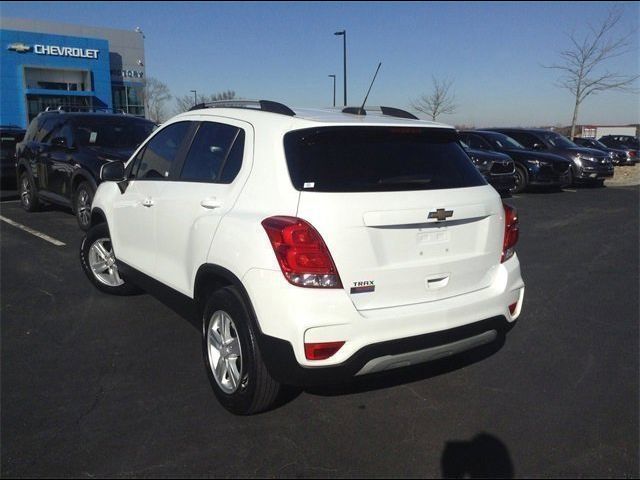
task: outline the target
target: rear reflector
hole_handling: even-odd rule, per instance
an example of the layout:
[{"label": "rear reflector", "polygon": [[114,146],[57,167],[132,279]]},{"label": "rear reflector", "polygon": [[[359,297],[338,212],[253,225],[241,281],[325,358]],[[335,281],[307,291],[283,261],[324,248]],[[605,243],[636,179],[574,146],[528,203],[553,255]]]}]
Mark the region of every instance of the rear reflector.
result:
[{"label": "rear reflector", "polygon": [[335,354],[344,344],[344,341],[340,341],[338,342],[314,343],[305,343],[305,353],[306,359],[311,360],[323,360],[328,358]]},{"label": "rear reflector", "polygon": [[262,224],[268,236],[281,269],[285,277],[291,283],[296,286],[322,288],[342,288],[341,281],[334,263],[327,247],[320,235],[311,224],[299,218],[283,216],[275,216],[263,220]]},{"label": "rear reflector", "polygon": [[503,249],[501,259],[501,263],[509,259],[514,253],[514,249],[519,237],[519,221],[516,209],[515,208],[503,203],[505,215],[505,227],[503,245]]}]

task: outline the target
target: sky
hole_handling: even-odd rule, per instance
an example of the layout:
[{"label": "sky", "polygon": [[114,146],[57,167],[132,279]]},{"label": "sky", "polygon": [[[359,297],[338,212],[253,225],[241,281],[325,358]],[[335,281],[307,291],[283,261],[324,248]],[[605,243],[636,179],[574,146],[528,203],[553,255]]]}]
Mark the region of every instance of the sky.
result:
[{"label": "sky", "polygon": [[[362,103],[379,61],[383,63],[366,104],[392,106],[411,110],[412,101],[433,90],[433,77],[451,80],[457,111],[437,118],[444,123],[479,127],[569,125],[574,103],[571,93],[556,86],[559,72],[543,67],[560,61],[559,52],[571,46],[567,34],[587,35],[590,26],[605,20],[609,8],[620,4],[626,13],[614,34],[623,35],[633,31],[631,51],[604,64],[607,70],[631,75],[640,73],[639,33],[640,2],[255,2],[1,2],[0,16],[132,30],[139,26],[145,34],[146,75],[163,81],[175,97],[190,94],[190,89],[206,95],[233,89],[239,98],[276,100],[293,107],[330,107],[333,100],[333,80],[327,75],[336,74],[336,104],[343,101],[343,40],[333,32],[347,30],[347,93],[350,106]],[[581,107],[578,124],[615,124],[640,123],[640,93],[608,91],[587,98]]]}]

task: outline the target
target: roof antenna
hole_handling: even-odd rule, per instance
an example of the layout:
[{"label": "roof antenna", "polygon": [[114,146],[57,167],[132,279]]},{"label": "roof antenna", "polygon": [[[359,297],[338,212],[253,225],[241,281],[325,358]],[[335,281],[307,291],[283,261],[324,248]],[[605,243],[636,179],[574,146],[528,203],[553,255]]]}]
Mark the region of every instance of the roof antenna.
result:
[{"label": "roof antenna", "polygon": [[343,113],[349,113],[359,115],[366,115],[366,110],[365,112],[364,107],[368,98],[369,94],[377,76],[379,70],[381,66],[381,62],[380,61],[377,68],[372,81],[363,102],[361,107],[347,107],[342,110]]}]

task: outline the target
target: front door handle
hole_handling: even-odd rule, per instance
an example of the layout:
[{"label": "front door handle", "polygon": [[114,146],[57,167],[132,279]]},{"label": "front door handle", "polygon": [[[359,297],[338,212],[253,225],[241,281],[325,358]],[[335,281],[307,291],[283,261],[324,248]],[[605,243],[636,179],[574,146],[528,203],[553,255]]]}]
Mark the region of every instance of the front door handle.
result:
[{"label": "front door handle", "polygon": [[201,206],[208,209],[213,209],[218,208],[222,206],[222,203],[215,198],[204,198],[200,203]]},{"label": "front door handle", "polygon": [[151,207],[156,203],[150,198],[148,198],[142,201],[142,205],[145,207]]}]

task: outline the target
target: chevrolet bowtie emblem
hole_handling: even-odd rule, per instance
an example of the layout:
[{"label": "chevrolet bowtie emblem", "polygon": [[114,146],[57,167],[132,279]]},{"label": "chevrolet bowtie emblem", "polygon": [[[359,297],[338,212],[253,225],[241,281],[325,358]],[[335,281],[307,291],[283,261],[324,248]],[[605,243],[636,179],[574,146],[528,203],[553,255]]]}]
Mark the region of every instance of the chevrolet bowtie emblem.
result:
[{"label": "chevrolet bowtie emblem", "polygon": [[435,211],[429,212],[428,219],[436,218],[438,222],[439,221],[443,221],[452,216],[453,214],[453,210],[438,209]]},{"label": "chevrolet bowtie emblem", "polygon": [[8,50],[12,50],[17,52],[19,53],[23,53],[27,52],[31,50],[31,46],[27,45],[23,43],[13,43],[8,46]]}]

